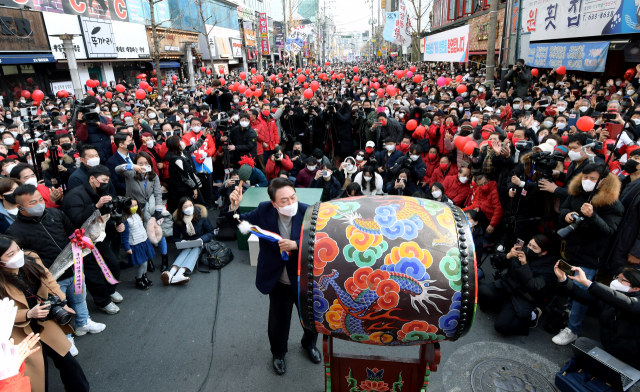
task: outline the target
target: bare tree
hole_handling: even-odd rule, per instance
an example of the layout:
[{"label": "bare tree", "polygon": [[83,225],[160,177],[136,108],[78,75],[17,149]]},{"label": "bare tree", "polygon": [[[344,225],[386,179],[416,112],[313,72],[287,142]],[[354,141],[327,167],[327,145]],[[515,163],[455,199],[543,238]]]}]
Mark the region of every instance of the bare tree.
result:
[{"label": "bare tree", "polygon": [[182,11],[172,19],[162,20],[156,20],[154,5],[160,3],[165,0],[145,0],[148,2],[150,9],[150,16],[148,25],[151,27],[152,48],[151,53],[155,69],[158,74],[158,78],[160,78],[160,44],[167,34],[167,29],[160,35],[157,28],[170,21],[173,25],[177,24],[184,14],[184,11]]},{"label": "bare tree", "polygon": [[419,57],[420,53],[419,48],[419,41],[422,33],[428,31],[430,26],[429,13],[432,8],[434,0],[405,0],[405,3],[408,3],[409,13],[412,20],[411,27],[412,55],[412,61],[419,61]]},{"label": "bare tree", "polygon": [[[197,7],[198,15],[201,26],[199,25],[191,26],[193,30],[205,36],[205,38],[210,56],[211,65],[211,69],[215,72],[213,53],[211,49],[211,44],[209,38],[209,34],[216,25],[226,20],[228,16],[220,16],[216,10],[223,9],[220,5],[212,0],[189,0],[189,2]],[[207,24],[212,27],[207,28]]]}]

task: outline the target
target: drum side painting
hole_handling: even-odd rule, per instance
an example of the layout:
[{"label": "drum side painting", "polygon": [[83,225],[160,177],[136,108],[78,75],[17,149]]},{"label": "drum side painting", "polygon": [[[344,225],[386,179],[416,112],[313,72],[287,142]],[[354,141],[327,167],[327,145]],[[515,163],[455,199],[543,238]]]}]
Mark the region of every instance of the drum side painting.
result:
[{"label": "drum side painting", "polygon": [[457,339],[470,329],[475,312],[476,300],[476,267],[472,236],[464,212],[455,206],[417,198],[398,196],[358,197],[319,203],[307,209],[303,224],[299,257],[299,285],[300,317],[304,327],[338,338],[373,345],[412,345]]}]

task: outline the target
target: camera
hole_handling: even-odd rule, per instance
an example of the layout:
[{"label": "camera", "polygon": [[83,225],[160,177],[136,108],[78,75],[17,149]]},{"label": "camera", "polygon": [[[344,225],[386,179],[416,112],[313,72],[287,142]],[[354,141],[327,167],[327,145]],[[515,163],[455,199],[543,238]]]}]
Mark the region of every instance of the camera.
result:
[{"label": "camera", "polygon": [[587,139],[587,144],[585,145],[591,147],[592,151],[598,151],[603,149],[603,142],[596,139]]},{"label": "camera", "polygon": [[531,155],[531,160],[535,165],[535,171],[543,174],[542,178],[549,181],[553,181],[553,175],[552,171],[556,169],[558,162],[563,162],[564,158],[561,153],[556,151],[550,152],[543,151],[541,152],[536,152]]},{"label": "camera", "polygon": [[519,140],[519,141],[515,143],[515,147],[518,151],[522,151],[529,150],[533,148],[533,142],[531,141]]},{"label": "camera", "polygon": [[77,111],[83,114],[83,118],[85,122],[89,124],[93,124],[99,122],[99,113],[95,112],[96,104],[94,103],[89,104],[85,104],[83,100],[76,100],[74,106]]},{"label": "camera", "polygon": [[521,72],[523,70],[523,66],[521,64],[517,64],[516,67],[516,72]]},{"label": "camera", "polygon": [[509,268],[509,262],[506,257],[502,255],[494,254],[489,257],[491,266],[493,267],[494,271],[493,277],[495,282],[496,281],[502,278],[502,272]]},{"label": "camera", "polygon": [[566,239],[572,235],[579,226],[584,220],[585,218],[580,216],[576,213],[572,213],[571,216],[573,218],[574,222],[566,227],[557,231],[557,233],[562,239]]},{"label": "camera", "polygon": [[101,214],[110,214],[111,218],[113,218],[118,226],[121,222],[122,214],[125,209],[129,209],[131,207],[133,198],[129,197],[119,196],[104,204],[100,209]]},{"label": "camera", "polygon": [[615,120],[617,116],[616,117],[616,113],[602,113],[602,115],[603,119],[608,120]]},{"label": "camera", "polygon": [[63,307],[67,305],[67,300],[62,301],[59,296],[50,293],[46,301],[43,301],[41,305],[46,305],[49,310],[48,315],[44,318],[38,320],[43,321],[52,320],[56,321],[60,325],[66,325],[70,323],[72,319],[72,314],[66,311]]},{"label": "camera", "polygon": [[409,157],[405,157],[407,158],[404,158],[403,163],[402,162],[403,167],[408,168],[411,166],[412,161]]}]

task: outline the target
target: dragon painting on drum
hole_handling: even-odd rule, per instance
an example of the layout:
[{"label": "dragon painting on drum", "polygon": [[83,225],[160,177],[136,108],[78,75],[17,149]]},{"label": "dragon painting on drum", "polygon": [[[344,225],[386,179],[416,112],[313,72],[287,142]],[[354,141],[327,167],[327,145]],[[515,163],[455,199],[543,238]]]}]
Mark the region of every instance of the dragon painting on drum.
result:
[{"label": "dragon painting on drum", "polygon": [[464,214],[458,207],[429,200],[399,196],[357,197],[321,203],[309,209],[303,225],[302,248],[300,254],[300,314],[303,325],[320,333],[365,344],[395,346],[422,344],[457,339],[470,328],[475,310],[475,256],[471,234]]}]

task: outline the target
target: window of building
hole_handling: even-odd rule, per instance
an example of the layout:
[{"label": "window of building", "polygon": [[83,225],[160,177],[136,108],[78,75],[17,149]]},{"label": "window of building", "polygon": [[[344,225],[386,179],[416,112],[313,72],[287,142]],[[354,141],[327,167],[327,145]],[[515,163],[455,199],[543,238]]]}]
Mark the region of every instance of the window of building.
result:
[{"label": "window of building", "polygon": [[457,1],[455,0],[446,0],[446,1],[448,4],[448,11],[447,20],[450,21],[451,21],[456,19],[456,9]]}]

